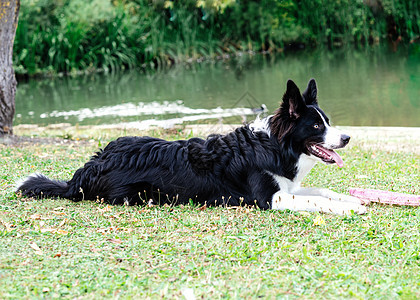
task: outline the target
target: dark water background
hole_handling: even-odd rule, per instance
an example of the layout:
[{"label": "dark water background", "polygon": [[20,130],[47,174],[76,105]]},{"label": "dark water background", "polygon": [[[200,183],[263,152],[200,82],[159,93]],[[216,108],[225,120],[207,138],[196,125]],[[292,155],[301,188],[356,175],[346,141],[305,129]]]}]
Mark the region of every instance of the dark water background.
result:
[{"label": "dark water background", "polygon": [[141,124],[140,129],[152,125],[170,126],[174,124],[189,122],[215,122],[225,116],[224,122],[239,122],[253,118],[251,108],[257,108],[262,104],[267,105],[270,114],[276,109],[285,89],[287,79],[293,79],[303,91],[311,77],[317,79],[320,105],[336,125],[369,126],[420,126],[420,58],[418,53],[410,54],[407,50],[396,54],[386,50],[372,48],[359,51],[351,50],[327,51],[321,50],[273,56],[256,55],[252,56],[246,54],[222,61],[178,66],[168,70],[147,73],[136,71],[112,74],[97,74],[93,75],[28,81],[19,83],[16,98],[16,111],[15,124],[38,124],[45,125],[53,123],[90,124],[109,124],[125,122],[132,124]]}]

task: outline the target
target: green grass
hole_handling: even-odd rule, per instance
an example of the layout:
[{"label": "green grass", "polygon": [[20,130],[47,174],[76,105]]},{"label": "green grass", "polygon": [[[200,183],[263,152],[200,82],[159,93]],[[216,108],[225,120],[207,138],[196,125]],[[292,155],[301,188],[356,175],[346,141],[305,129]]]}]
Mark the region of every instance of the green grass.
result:
[{"label": "green grass", "polygon": [[[76,203],[66,200],[36,200],[17,197],[13,191],[14,181],[36,171],[55,178],[68,178],[98,148],[98,140],[85,139],[80,141],[51,140],[45,144],[22,143],[14,146],[0,145],[0,284],[0,298],[68,298],[97,299],[102,297],[127,299],[134,298],[183,298],[182,291],[187,288],[192,289],[196,297],[211,298],[336,298],[415,299],[420,297],[420,208],[372,205],[365,216],[340,216],[282,211],[263,211],[256,209],[209,208],[202,210],[193,206],[163,207],[139,207],[111,206],[87,201]],[[345,193],[348,187],[367,187],[419,194],[420,154],[398,153],[368,149],[365,145],[354,144],[341,152],[346,165],[343,169],[318,165],[304,183],[309,186],[324,186]],[[171,133],[170,137],[182,137],[182,133]],[[320,217],[326,224],[315,225]],[[112,138],[111,133],[101,144]]]}]

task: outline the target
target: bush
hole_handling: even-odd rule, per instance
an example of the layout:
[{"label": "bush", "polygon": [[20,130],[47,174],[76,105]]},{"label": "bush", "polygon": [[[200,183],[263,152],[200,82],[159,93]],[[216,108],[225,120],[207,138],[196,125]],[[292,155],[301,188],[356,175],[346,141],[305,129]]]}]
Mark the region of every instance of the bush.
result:
[{"label": "bush", "polygon": [[157,67],[192,58],[220,55],[221,53],[241,50],[270,51],[281,49],[290,44],[302,44],[339,46],[348,43],[358,46],[388,39],[394,42],[408,42],[417,38],[420,34],[419,1],[399,0],[354,0],[350,1],[334,0],[187,0],[180,1],[158,0],[93,0],[89,1],[77,0],[22,0],[18,27],[15,42],[14,60],[17,73],[29,75],[48,72],[54,73],[61,72],[67,73],[102,69],[111,70],[141,66]]}]

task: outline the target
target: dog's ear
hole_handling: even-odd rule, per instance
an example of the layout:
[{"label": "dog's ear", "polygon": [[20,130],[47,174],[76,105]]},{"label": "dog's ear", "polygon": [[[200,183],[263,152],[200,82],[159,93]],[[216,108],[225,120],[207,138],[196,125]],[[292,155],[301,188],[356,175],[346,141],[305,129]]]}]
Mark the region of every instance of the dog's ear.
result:
[{"label": "dog's ear", "polygon": [[317,88],[315,79],[312,78],[308,83],[308,85],[306,89],[302,94],[306,105],[317,105]]},{"label": "dog's ear", "polygon": [[287,85],[287,89],[283,97],[283,100],[282,109],[286,110],[287,109],[291,118],[294,119],[300,118],[299,117],[306,106],[298,87],[296,85],[292,80],[288,80]]}]

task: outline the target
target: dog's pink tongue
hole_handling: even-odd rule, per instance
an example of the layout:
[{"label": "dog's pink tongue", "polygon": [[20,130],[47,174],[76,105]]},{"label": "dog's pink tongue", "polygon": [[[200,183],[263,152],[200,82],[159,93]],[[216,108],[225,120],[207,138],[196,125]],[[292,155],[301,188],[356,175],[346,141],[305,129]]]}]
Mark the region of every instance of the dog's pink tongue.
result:
[{"label": "dog's pink tongue", "polygon": [[327,150],[328,154],[331,155],[331,156],[338,166],[341,168],[344,166],[344,163],[342,159],[334,150],[325,149],[323,150]]}]

